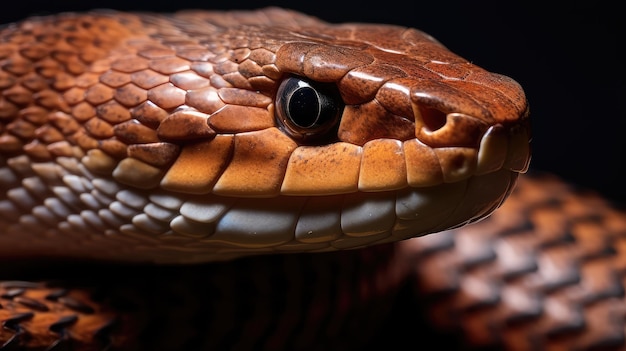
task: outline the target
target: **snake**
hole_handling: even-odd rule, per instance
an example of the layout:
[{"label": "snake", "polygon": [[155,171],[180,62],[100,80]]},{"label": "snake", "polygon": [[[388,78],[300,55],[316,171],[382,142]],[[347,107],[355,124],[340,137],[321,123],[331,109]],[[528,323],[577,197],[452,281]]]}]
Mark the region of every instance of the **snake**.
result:
[{"label": "snake", "polygon": [[462,349],[493,347],[515,350],[624,348],[622,263],[626,218],[616,207],[595,194],[576,189],[551,176],[529,172],[531,132],[529,106],[523,89],[514,79],[484,69],[454,53],[424,31],[387,24],[353,23],[334,24],[290,9],[272,7],[255,10],[193,10],[168,13],[97,11],[36,16],[0,28],[0,263],[0,349],[57,350],[349,349],[396,342],[412,336],[405,321],[388,322],[407,295],[424,315],[426,336],[451,334]]}]

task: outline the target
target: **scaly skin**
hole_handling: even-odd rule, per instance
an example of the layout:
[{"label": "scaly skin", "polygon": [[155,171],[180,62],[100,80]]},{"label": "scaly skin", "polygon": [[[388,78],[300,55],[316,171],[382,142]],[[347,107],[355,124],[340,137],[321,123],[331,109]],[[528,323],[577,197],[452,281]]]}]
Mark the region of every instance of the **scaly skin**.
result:
[{"label": "scaly skin", "polygon": [[[390,26],[355,25],[329,25],[304,15],[269,8],[264,12],[189,12],[170,16],[115,13],[98,13],[31,19],[2,30],[2,127],[0,141],[2,188],[7,190],[0,207],[0,253],[3,257],[50,256],[167,263],[223,260],[251,254],[335,250],[404,239],[442,230],[478,219],[495,210],[529,162],[528,107],[522,90],[514,80],[484,70],[451,53],[435,40],[416,30]],[[326,94],[337,107],[338,116],[311,128],[288,121],[282,106],[294,109],[280,85],[296,76],[310,80],[320,92],[325,82],[338,92]]]},{"label": "scaly skin", "polygon": [[416,278],[415,290],[422,301],[430,324],[459,336],[454,343],[442,347],[463,349],[536,350],[626,350],[626,304],[624,300],[625,282],[626,213],[592,192],[565,184],[556,177],[544,174],[522,177],[514,192],[499,210],[484,221],[465,227],[404,242],[405,250],[413,253]]},{"label": "scaly skin", "polygon": [[[360,310],[392,296],[411,269],[404,247],[386,244],[467,224],[482,219],[500,206],[529,162],[528,106],[522,88],[510,78],[491,73],[455,55],[431,37],[415,29],[367,24],[332,25],[304,15],[277,9],[248,12],[186,12],[170,15],[99,12],[31,18],[0,30],[0,174],[0,257],[7,262],[26,266],[15,279],[62,279],[67,290],[34,283],[6,282],[0,289],[0,317],[5,327],[0,336],[7,348],[17,345],[43,349],[70,344],[79,349],[114,347],[134,349],[175,348],[220,344],[231,338],[258,346],[308,347],[321,336],[346,337],[344,323],[348,316],[369,325]],[[249,303],[252,298],[239,294],[238,280],[255,296],[269,290],[267,311],[277,319],[264,329],[268,321],[237,314],[228,333],[222,333],[218,322],[231,315],[225,296]],[[292,104],[287,82],[308,83],[328,100],[331,116],[311,124],[311,99]],[[161,277],[153,264],[208,264],[186,269],[195,272]],[[277,285],[271,279],[256,281],[263,266],[270,277],[284,269],[289,272],[275,276],[291,293],[285,298],[263,284]],[[33,261],[47,265],[63,260],[60,277],[45,274]],[[87,277],[73,277],[72,262],[94,265]],[[170,288],[182,308],[160,309]],[[188,286],[188,278],[207,275],[206,286]],[[214,264],[243,256],[296,253]],[[180,322],[201,319],[205,327],[181,328]],[[275,311],[294,310],[294,305],[308,312],[304,317]],[[186,303],[209,298],[219,302],[210,306]],[[332,252],[383,243],[368,250]],[[312,274],[321,282],[314,289],[306,279]],[[145,297],[159,290],[154,302]],[[115,269],[106,264],[134,266]]]}]

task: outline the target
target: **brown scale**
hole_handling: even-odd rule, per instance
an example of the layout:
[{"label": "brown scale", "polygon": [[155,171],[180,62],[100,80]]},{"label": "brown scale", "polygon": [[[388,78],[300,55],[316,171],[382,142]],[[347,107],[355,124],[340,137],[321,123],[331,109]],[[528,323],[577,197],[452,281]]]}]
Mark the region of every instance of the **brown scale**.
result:
[{"label": "brown scale", "polygon": [[438,241],[431,237],[410,241],[416,253],[417,293],[426,297],[424,306],[434,324],[444,330],[457,332],[459,349],[482,349],[486,347],[509,350],[621,350],[625,347],[626,305],[624,301],[624,235],[626,231],[625,213],[612,207],[595,194],[569,188],[554,177],[536,176],[523,178],[513,194],[500,209],[487,219],[472,226],[442,233]]}]

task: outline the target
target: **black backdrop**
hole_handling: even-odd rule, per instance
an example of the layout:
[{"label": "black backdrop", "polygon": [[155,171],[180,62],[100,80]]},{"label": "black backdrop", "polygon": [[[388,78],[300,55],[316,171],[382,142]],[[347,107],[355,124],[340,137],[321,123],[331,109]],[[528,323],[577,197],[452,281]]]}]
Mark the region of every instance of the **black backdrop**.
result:
[{"label": "black backdrop", "polygon": [[487,69],[508,75],[520,82],[525,89],[530,102],[533,127],[533,168],[554,172],[569,180],[595,189],[620,202],[626,202],[625,170],[626,158],[626,61],[623,52],[625,28],[617,5],[604,4],[600,1],[572,1],[566,6],[551,5],[547,2],[530,3],[526,1],[421,1],[381,0],[372,3],[358,2],[351,3],[325,0],[287,1],[229,1],[213,2],[193,0],[174,0],[162,1],[132,0],[86,1],[68,0],[60,1],[10,0],[0,14],[0,22],[19,20],[27,15],[96,8],[109,8],[128,10],[172,11],[185,8],[242,9],[275,5],[299,10],[332,22],[358,21],[391,23],[419,28],[433,35],[452,50]]}]

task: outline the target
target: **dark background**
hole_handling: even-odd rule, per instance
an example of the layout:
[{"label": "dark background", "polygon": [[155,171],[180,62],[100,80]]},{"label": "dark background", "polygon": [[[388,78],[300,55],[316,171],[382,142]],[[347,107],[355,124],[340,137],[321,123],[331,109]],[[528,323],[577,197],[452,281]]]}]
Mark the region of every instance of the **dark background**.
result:
[{"label": "dark background", "polygon": [[520,82],[525,89],[530,102],[533,127],[533,153],[532,168],[554,172],[566,179],[594,189],[619,202],[626,202],[625,170],[626,158],[626,64],[623,52],[625,27],[616,1],[611,5],[596,1],[573,1],[561,7],[544,2],[530,3],[526,1],[417,1],[383,0],[353,3],[323,0],[292,1],[208,1],[186,0],[153,1],[139,0],[83,1],[70,0],[58,1],[12,0],[0,13],[1,23],[18,20],[30,14],[43,14],[61,11],[107,8],[132,10],[172,11],[185,8],[240,9],[277,5],[299,10],[332,22],[352,21],[389,23],[419,28],[431,34],[453,51],[487,69],[508,75]]}]

